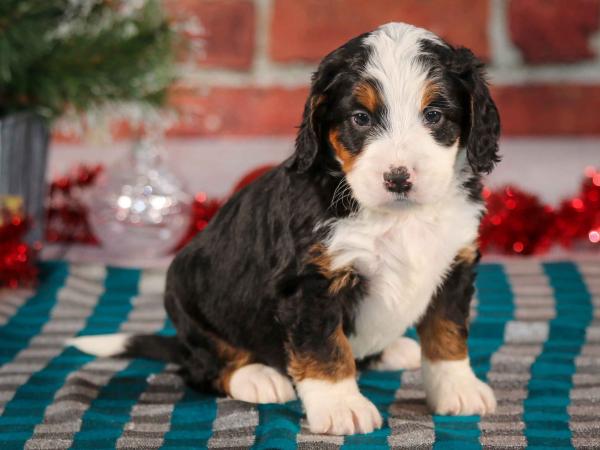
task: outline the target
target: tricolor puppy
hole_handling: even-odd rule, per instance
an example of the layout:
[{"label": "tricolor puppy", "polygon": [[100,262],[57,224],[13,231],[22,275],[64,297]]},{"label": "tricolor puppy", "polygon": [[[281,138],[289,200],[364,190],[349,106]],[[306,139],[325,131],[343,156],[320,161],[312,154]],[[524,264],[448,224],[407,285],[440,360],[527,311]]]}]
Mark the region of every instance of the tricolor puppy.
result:
[{"label": "tricolor puppy", "polygon": [[[469,306],[478,258],[477,233],[484,207],[481,196],[481,178],[498,160],[499,117],[485,82],[482,64],[468,49],[452,47],[431,32],[402,23],[391,23],[353,39],[324,58],[314,76],[293,156],[231,198],[220,210],[206,229],[175,257],[168,273],[164,304],[177,330],[177,337],[139,336],[82,337],[72,343],[93,354],[158,358],[178,363],[190,385],[252,403],[285,402],[299,396],[305,408],[311,432],[345,434],[370,432],[383,424],[377,408],[360,393],[356,380],[357,367],[396,369],[422,367],[427,400],[434,413],[457,415],[486,414],[495,410],[493,391],[473,374],[468,358],[467,343]],[[402,336],[407,327],[416,324],[422,347]]]}]

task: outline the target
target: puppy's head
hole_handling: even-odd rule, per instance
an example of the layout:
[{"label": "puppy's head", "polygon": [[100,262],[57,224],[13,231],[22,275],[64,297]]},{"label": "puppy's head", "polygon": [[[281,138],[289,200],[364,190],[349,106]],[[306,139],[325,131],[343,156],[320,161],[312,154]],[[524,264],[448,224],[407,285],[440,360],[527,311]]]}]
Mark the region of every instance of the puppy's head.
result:
[{"label": "puppy's head", "polygon": [[449,192],[474,175],[490,171],[499,159],[497,143],[500,131],[499,117],[485,82],[482,64],[469,50],[450,46],[430,32],[406,24],[391,23],[353,39],[324,58],[315,74],[296,145],[295,163],[298,171],[327,167],[342,171],[357,202],[364,208],[384,209],[439,202]]}]

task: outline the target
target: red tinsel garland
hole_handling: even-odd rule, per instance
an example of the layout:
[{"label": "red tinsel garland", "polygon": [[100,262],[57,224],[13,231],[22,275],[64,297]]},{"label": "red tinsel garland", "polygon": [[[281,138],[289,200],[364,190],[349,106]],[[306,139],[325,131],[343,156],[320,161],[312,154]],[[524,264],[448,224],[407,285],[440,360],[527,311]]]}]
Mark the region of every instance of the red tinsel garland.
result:
[{"label": "red tinsel garland", "polygon": [[94,165],[90,166],[78,165],[69,175],[61,176],[50,183],[46,215],[46,231],[45,235],[48,242],[60,242],[94,244],[98,244],[98,241],[92,233],[88,220],[87,208],[83,196],[86,188],[92,185],[103,169],[102,165]]},{"label": "red tinsel garland", "polygon": [[591,243],[600,246],[600,172],[591,167],[586,170],[584,181],[581,186],[579,195],[573,199],[565,200],[561,203],[556,214],[556,219],[549,239],[566,247],[571,247],[575,241],[582,239],[586,239]]},{"label": "red tinsel garland", "polygon": [[199,232],[205,228],[210,220],[222,205],[222,201],[215,199],[208,199],[206,193],[199,193],[194,197],[194,201],[192,205],[192,217],[189,228],[181,242],[177,245],[176,250],[180,249],[188,242]]},{"label": "red tinsel garland", "polygon": [[493,192],[486,188],[483,193],[486,201],[488,212],[481,222],[480,233],[480,251],[485,252],[492,249],[505,254],[521,254],[526,255],[543,253],[549,249],[552,244],[549,234],[554,222],[554,212],[550,206],[542,204],[538,197],[524,192],[511,186]]},{"label": "red tinsel garland", "polygon": [[544,253],[556,243],[568,249],[576,243],[588,242],[600,249],[600,176],[600,172],[590,166],[586,171],[578,196],[571,199],[564,200],[555,211],[550,205],[543,205],[537,197],[510,186],[491,192],[487,188],[484,192],[488,211],[482,222],[480,236],[482,252],[491,249],[507,254],[520,254],[524,255]]},{"label": "red tinsel garland", "polygon": [[38,246],[30,246],[25,243],[24,238],[29,228],[29,221],[24,216],[20,207],[21,200],[14,197],[0,198],[0,287],[14,288],[33,285],[37,275],[37,269],[33,263]]}]

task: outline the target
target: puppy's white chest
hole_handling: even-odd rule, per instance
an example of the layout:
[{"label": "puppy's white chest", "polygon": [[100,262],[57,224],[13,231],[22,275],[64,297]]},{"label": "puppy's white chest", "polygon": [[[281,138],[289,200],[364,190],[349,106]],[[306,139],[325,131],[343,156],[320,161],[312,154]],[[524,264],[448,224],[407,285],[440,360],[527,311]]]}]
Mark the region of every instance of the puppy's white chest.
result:
[{"label": "puppy's white chest", "polygon": [[367,293],[359,305],[355,322],[355,333],[349,337],[356,358],[361,358],[381,351],[404,333],[405,329],[416,322],[424,313],[435,290],[441,283],[445,274],[458,251],[476,239],[480,207],[457,199],[440,209],[426,209],[394,214],[384,213],[362,212],[358,216],[346,219],[336,224],[328,245],[335,267],[353,266],[367,280]]}]

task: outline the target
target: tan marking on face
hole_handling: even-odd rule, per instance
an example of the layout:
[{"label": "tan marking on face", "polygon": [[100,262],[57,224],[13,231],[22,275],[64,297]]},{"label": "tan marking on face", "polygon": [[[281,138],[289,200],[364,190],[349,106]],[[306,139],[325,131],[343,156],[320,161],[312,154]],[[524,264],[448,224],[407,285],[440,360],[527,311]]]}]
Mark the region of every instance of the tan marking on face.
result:
[{"label": "tan marking on face", "polygon": [[217,356],[224,365],[220,371],[218,376],[214,381],[214,387],[219,391],[230,395],[230,383],[233,373],[240,368],[254,362],[253,356],[249,351],[233,346],[212,334],[210,336],[215,346]]},{"label": "tan marking on face", "polygon": [[326,248],[323,244],[316,244],[309,250],[309,262],[315,265],[319,268],[319,272],[330,281],[329,290],[328,290],[331,295],[338,295],[342,290],[355,287],[358,283],[359,279],[357,274],[352,267],[345,267],[333,270],[331,266],[332,266],[331,258]]},{"label": "tan marking on face", "polygon": [[441,89],[440,85],[430,80],[426,84],[423,93],[421,103],[421,112],[434,100],[436,96],[440,93]]},{"label": "tan marking on face", "polygon": [[441,317],[435,313],[435,311],[429,310],[423,320],[417,327],[418,332],[420,336],[421,346],[423,355],[430,361],[438,361],[461,360],[466,358],[468,353],[465,330],[455,322]]},{"label": "tan marking on face", "polygon": [[288,374],[297,382],[307,378],[332,381],[333,382],[355,376],[356,372],[356,367],[350,344],[340,325],[322,346],[331,350],[325,360],[319,359],[313,353],[301,353],[288,347]]},{"label": "tan marking on face", "polygon": [[370,83],[366,82],[362,82],[354,88],[354,94],[358,102],[364,106],[369,112],[374,113],[377,109],[380,102],[378,93],[374,86]]},{"label": "tan marking on face", "polygon": [[476,263],[478,256],[478,247],[476,243],[472,243],[472,244],[468,246],[461,249],[456,256],[456,260],[460,262],[464,262],[470,264]]},{"label": "tan marking on face", "polygon": [[356,156],[351,152],[343,145],[339,139],[339,132],[336,128],[329,131],[329,140],[332,147],[335,153],[341,162],[343,171],[348,174],[351,171],[356,158]]}]

